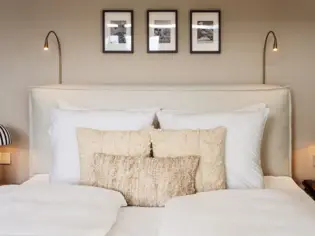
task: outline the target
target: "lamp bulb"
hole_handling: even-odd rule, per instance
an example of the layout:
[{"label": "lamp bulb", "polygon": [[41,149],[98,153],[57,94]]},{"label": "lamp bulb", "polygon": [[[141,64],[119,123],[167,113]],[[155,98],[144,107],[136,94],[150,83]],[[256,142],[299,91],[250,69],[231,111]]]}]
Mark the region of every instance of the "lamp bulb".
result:
[{"label": "lamp bulb", "polygon": [[278,51],[278,48],[274,48],[273,51],[276,52]]},{"label": "lamp bulb", "polygon": [[50,49],[48,47],[44,47],[44,50],[47,51]]}]

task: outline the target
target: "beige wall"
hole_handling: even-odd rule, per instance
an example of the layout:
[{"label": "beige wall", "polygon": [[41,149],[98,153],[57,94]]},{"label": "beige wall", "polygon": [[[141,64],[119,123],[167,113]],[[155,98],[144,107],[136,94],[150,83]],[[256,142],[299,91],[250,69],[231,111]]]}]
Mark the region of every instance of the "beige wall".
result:
[{"label": "beige wall", "polygon": [[295,1],[291,0],[287,1],[282,0],[280,1],[274,1],[273,5],[276,10],[274,15],[275,27],[274,27],[278,34],[281,48],[275,60],[271,61],[271,65],[269,69],[269,74],[274,83],[287,84],[291,86],[293,91],[294,113],[294,150],[295,148],[294,169],[295,175],[298,179],[315,178],[315,169],[313,165],[312,159],[307,150],[307,146],[315,144],[315,112],[313,108],[315,103],[315,94],[313,90],[315,83],[315,16],[313,11],[315,8],[315,2],[312,0],[307,0]]},{"label": "beige wall", "polygon": [[[295,163],[295,172],[298,179],[315,177],[315,170],[311,165],[311,159],[304,147],[315,142],[315,112],[311,111],[315,95],[312,91],[315,84],[313,78],[315,71],[314,63],[315,59],[315,29],[313,9],[315,5],[312,0],[293,1],[289,0],[215,0],[211,1],[201,0],[172,0],[136,0],[132,1],[122,0],[27,0],[0,0],[0,122],[11,127],[18,143],[23,147],[23,154],[27,148],[28,136],[27,86],[56,83],[57,79],[57,54],[51,42],[52,51],[46,52],[42,50],[44,37],[50,29],[56,30],[62,40],[64,57],[64,83],[72,83],[165,83],[260,83],[262,71],[261,64],[263,43],[265,35],[269,29],[275,29],[279,38],[280,48],[279,53],[268,53],[268,83],[291,85],[294,93],[295,123],[295,149],[299,151]],[[135,10],[135,53],[131,55],[105,55],[101,53],[100,11],[105,8],[129,8]],[[146,50],[145,26],[146,26],[145,12],[146,8],[174,8],[179,10],[179,53],[172,55],[147,55]],[[222,9],[222,55],[189,55],[188,12],[192,7],[196,9],[217,8]],[[10,182],[20,182],[27,177],[27,159],[24,154],[15,158],[12,166],[6,168],[5,175]]]}]

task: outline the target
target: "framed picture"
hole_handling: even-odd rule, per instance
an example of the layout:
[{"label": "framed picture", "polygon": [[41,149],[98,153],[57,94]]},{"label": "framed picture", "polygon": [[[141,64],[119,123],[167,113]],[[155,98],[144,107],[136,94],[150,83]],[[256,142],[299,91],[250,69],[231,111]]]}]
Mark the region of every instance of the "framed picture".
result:
[{"label": "framed picture", "polygon": [[178,53],[178,23],[177,10],[148,10],[147,13],[147,53]]},{"label": "framed picture", "polygon": [[221,14],[220,10],[191,10],[190,13],[190,53],[221,53]]},{"label": "framed picture", "polygon": [[133,53],[134,47],[134,32],[133,27],[134,29],[133,18],[133,10],[104,10],[102,15],[103,31],[102,35],[103,47],[103,53]]}]

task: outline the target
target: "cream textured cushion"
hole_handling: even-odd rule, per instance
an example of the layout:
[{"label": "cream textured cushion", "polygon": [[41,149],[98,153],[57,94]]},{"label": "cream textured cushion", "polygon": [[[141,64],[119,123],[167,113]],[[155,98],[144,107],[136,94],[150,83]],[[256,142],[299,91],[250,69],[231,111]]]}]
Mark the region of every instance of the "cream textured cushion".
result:
[{"label": "cream textured cushion", "polygon": [[143,130],[137,131],[102,131],[90,129],[82,128],[78,128],[77,131],[78,144],[80,160],[80,182],[83,183],[91,178],[92,171],[91,167],[93,163],[95,153],[105,153],[111,155],[136,156],[139,157],[149,157],[151,152],[150,133],[150,129]]},{"label": "cream textured cushion", "polygon": [[113,156],[102,153],[98,154],[96,153],[94,157],[94,166],[91,167],[92,177],[89,184],[95,186],[118,191],[123,194],[128,204],[132,206],[151,207],[161,207],[171,198],[177,196],[184,196],[196,193],[195,186],[195,176],[199,161],[199,157],[195,156],[171,158],[143,158],[135,157]]},{"label": "cream textured cushion", "polygon": [[225,141],[226,131],[225,127],[221,127],[210,130],[151,130],[151,140],[153,147],[153,153],[154,157],[172,157],[196,155],[201,157],[196,176],[196,188],[197,192],[202,192],[221,189],[226,189],[226,178],[224,160]]}]

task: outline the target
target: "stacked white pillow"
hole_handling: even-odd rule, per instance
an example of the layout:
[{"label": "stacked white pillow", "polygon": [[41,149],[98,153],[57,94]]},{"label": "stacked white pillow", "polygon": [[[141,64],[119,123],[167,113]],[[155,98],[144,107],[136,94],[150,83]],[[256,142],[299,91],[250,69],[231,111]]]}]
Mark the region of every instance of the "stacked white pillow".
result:
[{"label": "stacked white pillow", "polygon": [[53,152],[53,162],[50,174],[50,178],[51,182],[65,183],[78,183],[80,178],[80,165],[78,147],[76,135],[76,128],[79,127],[101,130],[139,130],[151,126],[157,114],[161,129],[171,129],[175,130],[190,129],[211,129],[222,126],[227,128],[226,151],[225,156],[227,184],[228,188],[233,189],[260,188],[264,186],[260,155],[262,140],[266,121],[268,117],[269,111],[265,104],[261,104],[250,106],[234,112],[206,113],[195,113],[173,110],[145,109],[129,110],[125,111],[97,110],[84,109],[63,104],[59,105],[64,109],[54,109],[52,113],[50,134]]},{"label": "stacked white pillow", "polygon": [[261,165],[261,145],[266,121],[268,117],[269,111],[265,104],[258,104],[260,105],[253,106],[234,112],[212,113],[195,113],[189,114],[184,112],[174,111],[160,111],[157,114],[161,129],[171,129],[175,130],[188,129],[212,129],[219,126],[227,127],[226,148],[225,159],[226,167],[227,185],[229,189],[264,188],[263,173]]},{"label": "stacked white pillow", "polygon": [[50,131],[53,154],[53,161],[50,176],[50,182],[69,183],[78,183],[80,178],[80,165],[78,147],[76,135],[76,128],[79,127],[101,130],[138,130],[150,127],[155,119],[156,109],[152,109],[140,111],[120,111],[98,110],[71,110],[53,109],[51,116],[51,126]]}]

